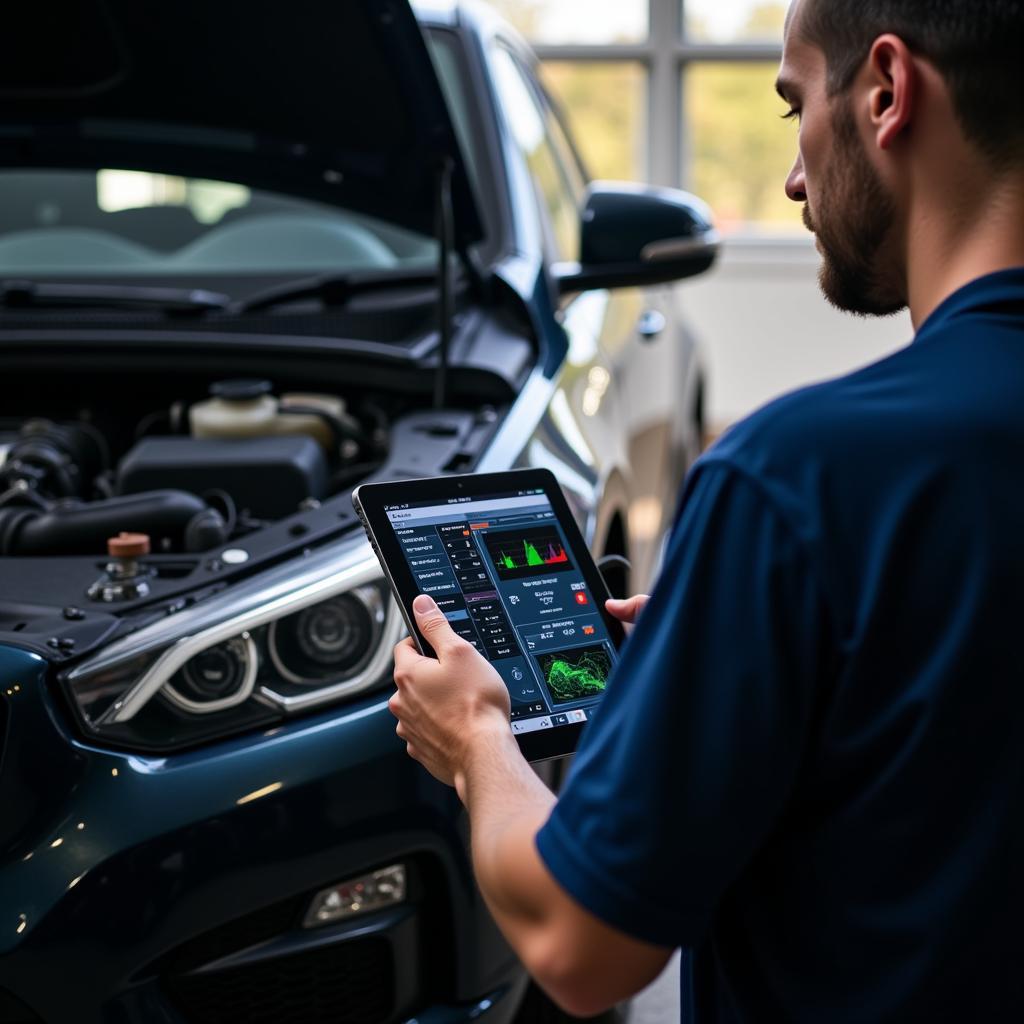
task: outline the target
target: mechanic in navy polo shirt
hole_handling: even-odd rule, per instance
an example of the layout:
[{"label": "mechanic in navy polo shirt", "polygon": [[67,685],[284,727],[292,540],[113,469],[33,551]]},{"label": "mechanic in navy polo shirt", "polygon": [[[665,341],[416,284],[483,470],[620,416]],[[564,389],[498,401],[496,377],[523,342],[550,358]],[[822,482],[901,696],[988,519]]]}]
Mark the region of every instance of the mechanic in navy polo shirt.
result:
[{"label": "mechanic in navy polo shirt", "polygon": [[[458,791],[470,814],[475,874],[498,924],[538,982],[572,1014],[595,1014],[645,986],[683,946],[683,1016],[701,1022],[1024,1021],[1024,0],[797,0],[789,12],[778,89],[799,122],[799,155],[785,187],[817,237],[825,297],[853,313],[885,315],[909,306],[916,332],[912,344],[864,371],[783,397],[736,427],[700,459],[688,478],[662,576],[630,639],[557,803],[521,758],[510,730],[507,691],[491,666],[454,634],[430,598],[417,597],[418,622],[440,660],[421,658],[408,640],[396,649],[396,694],[390,702],[411,755]],[[639,597],[609,607],[631,622],[647,600]]]}]

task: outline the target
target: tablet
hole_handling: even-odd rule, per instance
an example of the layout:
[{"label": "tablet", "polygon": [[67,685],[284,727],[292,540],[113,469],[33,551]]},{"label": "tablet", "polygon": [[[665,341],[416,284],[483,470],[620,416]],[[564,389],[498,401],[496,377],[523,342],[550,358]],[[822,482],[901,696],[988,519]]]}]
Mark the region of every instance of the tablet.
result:
[{"label": "tablet", "polygon": [[624,636],[622,625],[605,611],[604,602],[610,596],[553,475],[548,470],[530,469],[496,473],[367,484],[357,487],[352,500],[392,587],[409,629],[422,653],[434,653],[415,627],[411,601],[421,592],[433,597],[456,631],[492,662],[510,691],[512,728],[523,754],[533,762],[574,752],[583,725],[596,713]]}]

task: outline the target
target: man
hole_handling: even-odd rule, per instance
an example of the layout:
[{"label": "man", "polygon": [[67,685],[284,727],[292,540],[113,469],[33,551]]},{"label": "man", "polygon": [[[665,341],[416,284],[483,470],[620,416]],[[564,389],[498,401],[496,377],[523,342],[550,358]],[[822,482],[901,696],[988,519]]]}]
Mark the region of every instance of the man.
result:
[{"label": "man", "polygon": [[[1019,0],[797,0],[789,14],[778,89],[799,121],[799,156],[785,186],[817,237],[824,294],[837,306],[859,314],[887,314],[909,305],[917,336],[909,347],[862,372],[784,397],[733,429],[700,460],[688,480],[661,581],[640,620],[557,804],[522,760],[509,731],[507,695],[495,671],[452,632],[429,598],[417,598],[418,622],[440,659],[422,659],[408,641],[396,648],[395,714],[411,755],[456,789],[470,812],[475,873],[496,920],[533,975],[567,1010],[584,1016],[611,1006],[657,976],[674,947],[684,947],[683,1014],[701,1021],[996,1021],[1024,1019],[1020,924],[1024,911],[1024,672],[1019,638],[1024,601],[1024,11]],[[612,603],[611,612],[631,622],[646,599]]]}]

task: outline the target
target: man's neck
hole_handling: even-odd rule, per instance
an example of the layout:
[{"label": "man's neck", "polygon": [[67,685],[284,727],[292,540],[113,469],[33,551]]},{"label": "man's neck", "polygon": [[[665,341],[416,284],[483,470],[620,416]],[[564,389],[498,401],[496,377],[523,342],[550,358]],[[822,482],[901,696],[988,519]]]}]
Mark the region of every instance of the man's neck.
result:
[{"label": "man's neck", "polygon": [[[963,182],[960,194],[922,204],[912,215],[907,238],[908,297],[912,321],[916,331],[945,299],[975,279],[1005,269],[1024,266],[1024,170],[1013,176],[1006,176],[998,182],[976,183]],[[978,195],[977,202],[970,199],[970,195]]]}]

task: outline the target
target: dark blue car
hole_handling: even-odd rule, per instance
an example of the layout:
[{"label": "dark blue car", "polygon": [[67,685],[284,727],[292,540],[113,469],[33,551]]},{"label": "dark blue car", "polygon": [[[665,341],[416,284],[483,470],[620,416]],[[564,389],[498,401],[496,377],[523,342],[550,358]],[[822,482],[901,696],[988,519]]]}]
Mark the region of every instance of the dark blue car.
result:
[{"label": "dark blue car", "polygon": [[[365,480],[542,465],[556,472],[596,554],[623,556],[608,569],[614,590],[648,582],[683,473],[700,446],[703,378],[672,282],[709,268],[717,246],[709,215],[698,199],[668,190],[590,182],[519,38],[480,7],[413,13],[404,0],[274,4],[81,0],[60,10],[38,4],[8,17],[0,82],[0,820],[0,1022],[368,1024],[565,1019],[533,989],[494,926],[474,885],[459,802],[406,755],[388,711],[392,648],[404,629],[351,506],[351,488]],[[556,786],[559,764],[537,767]]]}]

